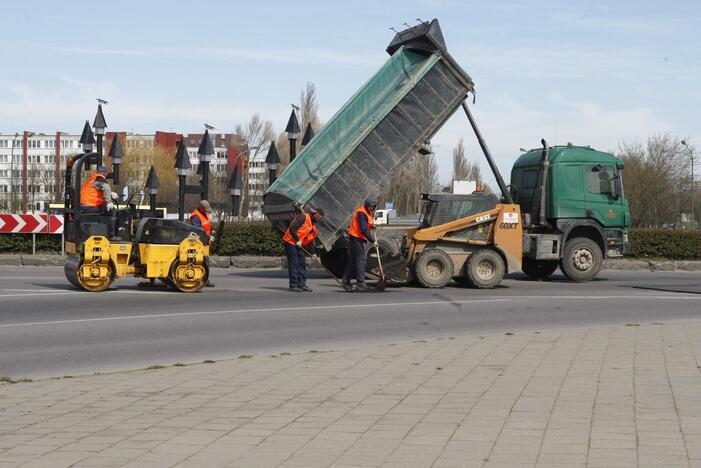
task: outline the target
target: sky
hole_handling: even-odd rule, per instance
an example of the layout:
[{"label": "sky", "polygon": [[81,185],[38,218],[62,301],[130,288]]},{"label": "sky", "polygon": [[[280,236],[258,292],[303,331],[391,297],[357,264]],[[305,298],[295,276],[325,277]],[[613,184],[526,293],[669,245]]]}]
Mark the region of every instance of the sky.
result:
[{"label": "sky", "polygon": [[[476,103],[470,107],[505,179],[521,148],[536,148],[543,137],[552,145],[570,142],[612,152],[623,142],[644,141],[655,134],[668,133],[701,146],[698,111],[701,107],[701,7],[699,0],[517,1],[506,0],[476,1],[439,0],[283,2],[279,1],[137,1],[104,2],[23,0],[4,3],[0,36],[0,134],[13,134],[17,131],[80,133],[85,120],[94,118],[97,96],[110,101],[104,110],[109,129],[151,134],[156,131],[201,132],[205,122],[227,133],[256,113],[273,122],[276,132],[283,131],[293,103],[298,103],[300,91],[309,80],[317,86],[320,119],[326,122],[387,59],[385,49],[394,34],[389,27],[399,30],[420,20],[439,19],[449,52],[476,83]],[[494,181],[464,114],[457,111],[432,140],[443,184],[451,180],[452,148],[464,137],[469,159],[479,161],[488,181]]]}]

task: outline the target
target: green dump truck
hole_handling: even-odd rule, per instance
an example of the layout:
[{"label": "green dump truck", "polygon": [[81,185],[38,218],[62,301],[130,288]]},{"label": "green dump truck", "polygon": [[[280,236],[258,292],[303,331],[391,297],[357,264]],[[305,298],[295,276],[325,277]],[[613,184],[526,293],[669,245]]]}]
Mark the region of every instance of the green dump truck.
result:
[{"label": "green dump truck", "polygon": [[559,265],[568,278],[579,281],[589,280],[598,273],[603,257],[619,257],[629,251],[628,230],[630,223],[630,215],[627,201],[624,197],[622,179],[623,161],[608,153],[597,151],[591,148],[571,145],[550,147],[543,141],[543,147],[526,152],[519,157],[512,168],[510,189],[515,202],[521,206],[523,222],[523,259],[522,270],[528,275],[535,278],[544,278],[553,273]]},{"label": "green dump truck", "polygon": [[[344,260],[342,239],[354,212],[364,199],[385,192],[393,174],[412,157],[425,152],[428,141],[459,107],[463,108],[497,181],[501,194],[500,198],[483,194],[463,195],[425,195],[426,204],[418,229],[391,229],[392,236],[381,241],[381,247],[395,277],[400,280],[414,276],[411,264],[400,261],[409,258],[406,251],[407,236],[477,214],[500,204],[519,205],[521,214],[517,223],[522,235],[518,261],[507,262],[512,270],[520,267],[528,276],[546,278],[559,266],[567,277],[579,281],[591,279],[598,273],[603,257],[621,256],[627,251],[628,207],[622,191],[621,171],[624,165],[612,155],[585,147],[544,145],[520,156],[513,168],[509,187],[503,180],[465,102],[469,93],[474,93],[474,82],[448,53],[436,19],[397,33],[387,48],[390,59],[334,116],[266,192],[263,211],[277,229],[283,232],[298,209],[322,208],[327,215],[319,226],[319,242],[329,252],[321,258],[332,271],[339,272]],[[475,244],[475,230],[503,229],[492,217],[478,218],[475,224],[465,228],[465,244]],[[448,238],[457,245],[461,240],[461,232],[452,232],[445,238],[436,239],[436,247]],[[461,265],[447,266],[455,268],[453,278],[461,278]],[[469,260],[470,250],[462,246],[465,263]],[[368,267],[371,271],[377,262],[368,261]],[[485,242],[482,247],[497,248]]]}]

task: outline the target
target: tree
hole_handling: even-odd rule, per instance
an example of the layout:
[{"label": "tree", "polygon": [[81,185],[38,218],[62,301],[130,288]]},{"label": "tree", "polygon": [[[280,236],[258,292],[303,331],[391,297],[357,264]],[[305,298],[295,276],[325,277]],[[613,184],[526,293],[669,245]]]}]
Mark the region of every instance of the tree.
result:
[{"label": "tree", "polygon": [[[123,145],[126,149],[120,168],[120,187],[112,186],[113,190],[121,193],[121,188],[127,185],[132,203],[141,204],[146,204],[148,199],[144,187],[151,165],[153,165],[160,183],[157,199],[157,204],[172,210],[177,210],[178,192],[178,180],[174,167],[175,157],[175,151],[171,148],[159,145],[151,146],[131,146]],[[189,203],[194,210],[194,204],[186,202],[186,212]],[[186,201],[191,197],[186,197]]]},{"label": "tree", "polygon": [[[306,129],[307,123],[311,123],[315,134],[321,129],[322,124],[318,116],[318,106],[316,90],[314,83],[310,81],[306,83],[305,88],[300,92],[300,96],[298,116],[300,123],[301,133],[296,141],[296,146],[297,154],[299,154],[302,137]],[[281,132],[276,139],[276,144],[281,161],[279,172],[280,174],[289,165],[290,153],[290,145],[286,132]]]},{"label": "tree", "polygon": [[310,122],[315,133],[320,129],[321,125],[318,116],[318,105],[317,101],[316,88],[313,82],[310,81],[306,83],[305,88],[300,93],[300,104],[301,126],[302,133],[306,130],[307,124]]},{"label": "tree", "polygon": [[481,173],[481,168],[477,162],[469,162],[465,154],[464,140],[461,137],[452,152],[453,156],[453,181],[458,181],[462,180],[475,181],[482,190],[489,192],[489,188],[484,183]]},{"label": "tree", "polygon": [[629,143],[622,142],[617,151],[619,158],[623,159],[625,166],[623,178],[624,192],[628,201],[633,227],[660,227],[664,224],[675,224],[680,222],[682,213],[688,212],[690,203],[690,175],[691,169],[687,152],[678,139],[672,137],[668,134],[650,136],[645,144],[637,142]]},{"label": "tree", "polygon": [[436,161],[433,154],[423,155],[417,153],[391,180],[388,188],[381,198],[388,201],[392,201],[394,208],[399,216],[409,215],[419,213],[421,206],[421,194],[431,192],[437,184],[438,180],[438,170]]},{"label": "tree", "polygon": [[464,139],[460,138],[456,147],[452,150],[453,162],[453,174],[452,179],[453,181],[460,180],[467,180],[469,169],[469,164],[465,154]]},{"label": "tree", "polygon": [[[236,141],[241,142],[241,146],[235,149],[243,156],[244,161],[250,160],[258,151],[260,147],[270,141],[274,141],[276,137],[273,127],[272,122],[262,119],[258,113],[254,113],[249,122],[243,125],[237,124],[235,128]],[[251,195],[248,190],[250,186],[248,171],[243,171],[242,176],[244,185],[241,204],[241,215],[245,217],[249,214]]]}]

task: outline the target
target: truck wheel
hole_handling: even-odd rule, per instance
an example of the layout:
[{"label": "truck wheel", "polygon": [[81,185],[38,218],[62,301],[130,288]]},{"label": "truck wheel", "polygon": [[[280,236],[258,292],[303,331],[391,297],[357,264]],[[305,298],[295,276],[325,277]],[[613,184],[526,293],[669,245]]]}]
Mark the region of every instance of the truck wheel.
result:
[{"label": "truck wheel", "polygon": [[522,271],[531,278],[540,280],[549,277],[558,267],[560,263],[556,260],[536,260],[529,258],[523,258],[522,263]]},{"label": "truck wheel", "polygon": [[425,250],[420,254],[414,264],[414,273],[416,278],[421,285],[428,288],[442,288],[450,281],[454,271],[454,266],[451,258],[445,251],[435,248]]},{"label": "truck wheel", "polygon": [[476,252],[469,257],[467,262],[466,269],[467,277],[475,288],[488,289],[498,286],[505,274],[505,265],[503,259],[497,252],[487,249],[483,249]]},{"label": "truck wheel", "polygon": [[561,262],[561,268],[566,277],[574,281],[581,282],[590,280],[596,276],[601,268],[603,257],[600,247],[592,240],[587,238],[579,237],[567,241],[565,245]]}]

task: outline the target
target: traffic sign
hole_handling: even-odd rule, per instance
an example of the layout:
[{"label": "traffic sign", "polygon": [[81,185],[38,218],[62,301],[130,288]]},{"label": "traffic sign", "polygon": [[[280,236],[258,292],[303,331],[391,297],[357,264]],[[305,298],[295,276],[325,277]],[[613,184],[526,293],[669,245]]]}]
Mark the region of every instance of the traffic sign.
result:
[{"label": "traffic sign", "polygon": [[0,214],[0,233],[46,233],[61,234],[63,231],[63,216],[40,214]]}]

